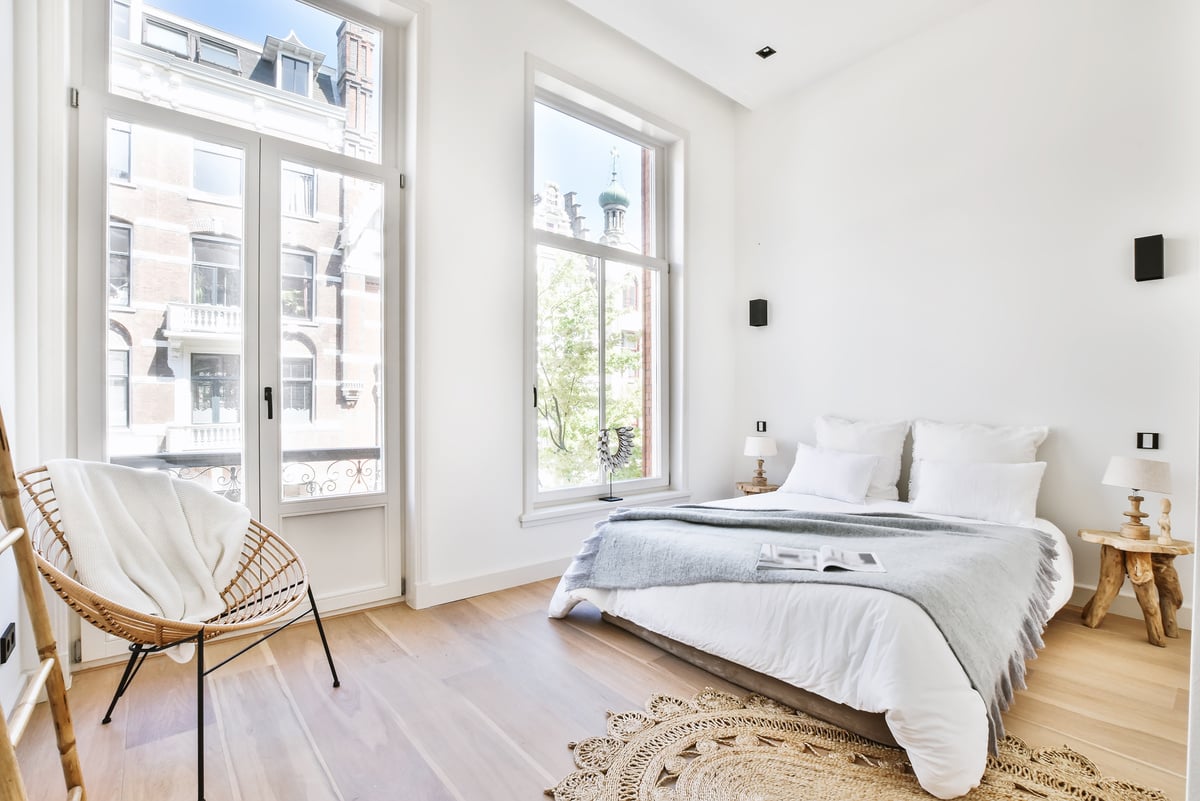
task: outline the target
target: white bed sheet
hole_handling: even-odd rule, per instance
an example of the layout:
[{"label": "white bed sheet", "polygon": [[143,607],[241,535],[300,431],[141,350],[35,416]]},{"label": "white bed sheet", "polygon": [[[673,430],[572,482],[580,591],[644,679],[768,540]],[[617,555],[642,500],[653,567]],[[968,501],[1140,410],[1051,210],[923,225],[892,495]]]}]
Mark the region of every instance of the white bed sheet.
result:
[{"label": "white bed sheet", "polygon": [[[940,799],[958,797],[978,785],[986,764],[988,729],[985,707],[937,627],[921,608],[907,598],[869,588],[827,584],[709,584],[629,590],[557,589],[549,610],[551,617],[563,617],[580,601],[686,644],[860,710],[883,713],[896,741],[905,748],[921,787]],[[828,512],[912,512],[909,503],[871,499],[861,506],[808,495],[774,492],[712,502],[714,506],[748,509],[791,509]],[[1069,600],[1074,583],[1070,548],[1062,532],[1049,521],[1038,519],[1035,526],[1055,538],[1058,554],[1055,564],[1059,577],[1050,605],[1053,614]],[[922,515],[956,521],[962,518]]]}]

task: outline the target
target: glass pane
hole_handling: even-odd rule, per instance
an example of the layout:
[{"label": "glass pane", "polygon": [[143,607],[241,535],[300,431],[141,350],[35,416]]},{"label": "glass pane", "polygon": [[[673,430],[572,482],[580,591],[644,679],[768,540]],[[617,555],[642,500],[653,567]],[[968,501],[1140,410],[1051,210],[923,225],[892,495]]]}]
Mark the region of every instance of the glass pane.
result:
[{"label": "glass pane", "polygon": [[227,197],[240,197],[242,184],[242,164],[241,151],[231,148],[217,146],[207,143],[198,143],[193,150],[193,186],[197,191]]},{"label": "glass pane", "polygon": [[655,151],[540,103],[534,103],[534,224],[536,228],[653,256],[657,256],[653,224]]},{"label": "glass pane", "polygon": [[201,62],[225,68],[234,71],[240,70],[240,64],[238,56],[238,49],[201,39],[198,48],[198,57]]},{"label": "glass pane", "polygon": [[[386,89],[380,81],[381,31],[326,12],[298,0],[247,3],[206,0],[147,0],[143,3],[112,0],[112,26],[110,38],[110,88],[114,93],[326,150],[379,163],[379,99]],[[200,63],[221,69],[195,69],[180,62]],[[311,102],[297,103],[297,93]]]},{"label": "glass pane", "polygon": [[[607,427],[627,426],[633,429],[633,454],[629,463],[614,474],[616,480],[657,476],[659,460],[654,448],[656,442],[658,379],[654,358],[657,347],[658,272],[607,261],[605,291],[605,414]],[[612,448],[617,446],[614,438]]]},{"label": "glass pane", "polygon": [[384,396],[383,338],[383,186],[379,183],[305,165],[285,164],[282,169],[283,193],[288,193],[287,173],[304,172],[316,181],[315,205],[323,212],[316,220],[281,214],[282,241],[297,249],[280,253],[282,327],[280,333],[280,394],[283,500],[287,501],[384,491],[383,421]]},{"label": "glass pane", "polygon": [[[241,422],[242,310],[242,248],[243,214],[241,193],[216,201],[196,196],[186,165],[180,165],[180,156],[198,148],[229,153],[237,164],[239,188],[242,154],[175,131],[137,124],[129,126],[136,148],[139,184],[108,183],[107,200],[110,217],[132,223],[110,226],[109,254],[111,278],[117,263],[128,264],[130,297],[123,301],[110,293],[108,320],[109,341],[127,342],[128,377],[117,376],[115,362],[110,362],[107,405],[113,426],[124,408],[129,424],[109,429],[107,449],[111,462],[164,469],[233,498],[241,498],[243,437]],[[137,243],[137,252],[129,254],[129,243]]]},{"label": "glass pane", "polygon": [[539,245],[537,267],[537,360],[538,474],[539,489],[546,490],[601,483],[597,452],[597,439],[600,427],[599,386],[599,306],[598,259]]},{"label": "glass pane", "polygon": [[128,128],[118,127],[110,127],[108,143],[108,172],[110,180],[115,180],[129,182],[131,175],[131,134]]},{"label": "glass pane", "polygon": [[143,34],[143,40],[146,45],[168,51],[177,55],[186,57],[188,53],[188,35],[185,31],[175,28],[147,16]]},{"label": "glass pane", "polygon": [[124,349],[118,350],[109,349],[108,354],[108,426],[113,427],[126,427],[129,422],[128,411],[129,391],[129,351]]},{"label": "glass pane", "polygon": [[109,229],[108,284],[108,293],[110,304],[118,306],[128,306],[130,302],[130,227],[123,225],[112,225]]}]

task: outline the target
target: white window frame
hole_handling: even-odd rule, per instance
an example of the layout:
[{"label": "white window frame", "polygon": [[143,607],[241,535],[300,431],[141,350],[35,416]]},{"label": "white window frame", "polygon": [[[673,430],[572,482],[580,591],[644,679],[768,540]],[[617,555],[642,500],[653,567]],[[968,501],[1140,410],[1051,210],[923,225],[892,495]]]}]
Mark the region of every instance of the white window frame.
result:
[{"label": "white window frame", "polygon": [[[219,42],[214,39],[203,36],[197,36],[196,59],[197,63],[236,74],[240,73],[240,53],[238,47]],[[232,54],[236,66],[231,67],[206,58],[203,54],[206,47]]]},{"label": "white window frame", "polygon": [[[537,248],[543,245],[659,272],[657,323],[658,382],[655,449],[660,465],[658,476],[616,482],[612,488],[618,495],[641,503],[668,502],[687,498],[683,465],[680,400],[674,388],[681,385],[679,367],[683,361],[672,326],[678,315],[681,298],[670,273],[682,250],[682,183],[684,136],[671,126],[534,57],[527,57],[525,218],[526,222],[526,266],[525,373],[528,396],[524,427],[524,463],[525,489],[523,526],[541,525],[572,517],[594,516],[614,507],[597,499],[608,494],[608,483],[554,490],[538,489],[538,411],[532,400],[537,380]],[[543,104],[656,151],[654,222],[655,256],[648,256],[533,228],[534,105]]]},{"label": "white window frame", "polygon": [[[198,138],[193,140],[191,152],[192,156],[192,162],[189,174],[189,186],[191,197],[207,199],[223,203],[241,206],[244,193],[246,189],[247,169],[244,150]],[[196,185],[196,175],[195,154],[198,150],[203,152],[227,158],[236,158],[241,164],[238,190],[234,193],[221,193],[211,192]]]},{"label": "white window frame", "polygon": [[309,312],[308,316],[296,316],[285,313],[281,304],[281,314],[285,320],[293,322],[311,322],[315,320],[316,312],[317,253],[311,250],[284,246],[280,254],[305,257],[312,269],[308,276],[301,276],[294,273],[284,272],[282,256],[280,260],[280,271],[281,287],[283,279],[292,278],[301,278],[307,281],[306,296],[306,306]]},{"label": "white window frame", "polygon": [[[283,52],[282,48],[276,57],[276,88],[287,93],[311,99],[313,86],[316,78],[313,68],[313,62],[295,53]],[[283,58],[288,58],[294,61],[305,64],[307,68],[308,79],[306,83],[306,92],[302,94],[283,87]]]},{"label": "white window frame", "polygon": [[119,308],[131,308],[133,303],[132,292],[132,271],[133,227],[130,223],[111,217],[108,226],[108,258],[106,262],[106,283],[111,293],[111,267],[113,251],[111,244],[112,229],[117,228],[125,230],[127,234],[127,250],[123,252],[126,260],[126,280],[125,303],[114,304]]},{"label": "white window frame", "polygon": [[[113,133],[121,133],[125,135],[125,159],[126,173],[124,177],[112,175],[112,163],[108,164],[108,179],[110,183],[116,183],[126,185],[132,185],[133,181],[132,162],[132,128],[126,124],[114,123],[109,126],[109,136]],[[106,155],[111,156],[111,148]]]},{"label": "white window frame", "polygon": [[[141,43],[146,46],[185,59],[190,59],[191,53],[191,36],[187,30],[155,17],[142,17]],[[146,32],[151,26],[183,36],[184,43],[182,52],[167,48],[147,41]]]},{"label": "white window frame", "polygon": [[[310,210],[298,212],[287,209],[287,204],[281,196],[282,213],[286,216],[301,219],[315,219],[317,212],[317,170],[308,165],[285,163],[282,168],[282,172],[288,172],[309,178],[308,186],[309,194],[308,198]],[[288,188],[285,183],[282,190],[286,191]]]}]

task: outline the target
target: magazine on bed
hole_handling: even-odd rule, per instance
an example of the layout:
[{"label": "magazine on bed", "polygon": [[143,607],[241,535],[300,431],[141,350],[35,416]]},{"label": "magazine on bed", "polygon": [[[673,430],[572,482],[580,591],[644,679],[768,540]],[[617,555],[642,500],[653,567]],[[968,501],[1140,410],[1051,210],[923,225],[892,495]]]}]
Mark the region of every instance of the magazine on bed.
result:
[{"label": "magazine on bed", "polygon": [[862,572],[887,572],[875,553],[842,551],[825,545],[818,549],[803,549],[764,543],[761,547],[757,568],[761,570],[770,569],[794,569],[820,571],[839,569]]}]

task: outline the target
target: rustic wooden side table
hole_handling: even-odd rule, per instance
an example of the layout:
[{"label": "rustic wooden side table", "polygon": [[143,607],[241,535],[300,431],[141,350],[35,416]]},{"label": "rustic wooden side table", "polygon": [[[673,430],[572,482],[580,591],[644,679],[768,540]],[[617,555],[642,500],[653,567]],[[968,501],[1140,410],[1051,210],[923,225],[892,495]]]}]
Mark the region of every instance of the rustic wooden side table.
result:
[{"label": "rustic wooden side table", "polygon": [[1082,610],[1084,624],[1094,629],[1102,622],[1127,575],[1131,581],[1144,616],[1149,642],[1160,647],[1166,647],[1165,637],[1178,638],[1176,612],[1182,606],[1183,594],[1178,575],[1173,564],[1175,556],[1194,553],[1194,543],[1176,540],[1166,546],[1154,540],[1136,540],[1121,536],[1119,532],[1081,529],[1077,533],[1084,541],[1101,544],[1101,569],[1096,592]]}]

